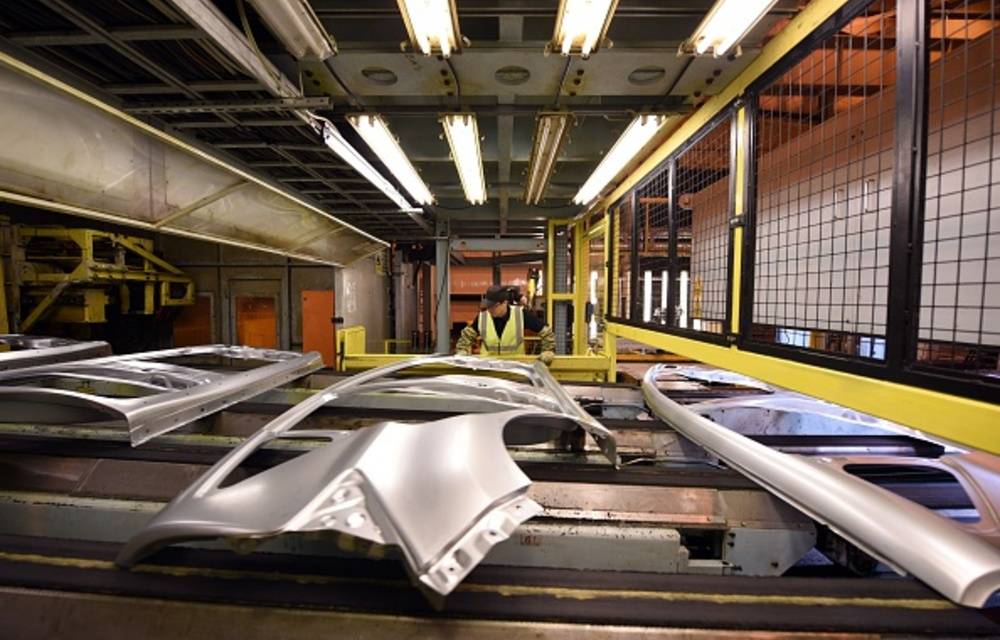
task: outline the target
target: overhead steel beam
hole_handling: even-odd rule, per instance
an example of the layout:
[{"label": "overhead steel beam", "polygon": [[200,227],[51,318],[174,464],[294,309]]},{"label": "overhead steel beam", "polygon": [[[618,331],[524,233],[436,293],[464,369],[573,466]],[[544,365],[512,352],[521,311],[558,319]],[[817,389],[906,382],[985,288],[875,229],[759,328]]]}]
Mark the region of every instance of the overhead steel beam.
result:
[{"label": "overhead steel beam", "polygon": [[[347,264],[382,246],[381,241],[352,226],[353,237],[334,246],[316,248],[316,253],[290,253],[287,248],[318,229],[346,223],[273,181],[248,171],[245,166],[128,114],[70,82],[59,79],[0,48],[0,101],[4,106],[5,126],[0,129],[0,168],[6,184],[0,195],[2,200],[120,224],[332,264]],[[186,216],[158,228],[155,224],[170,213],[240,180],[250,182],[245,189],[229,194],[230,202],[207,205],[202,212]],[[96,143],[103,149],[98,162],[88,151]],[[51,110],[58,110],[60,117],[56,122],[49,117]],[[49,105],[49,110],[38,109],[39,103]],[[25,51],[11,45],[17,54]]]},{"label": "overhead steel beam", "polygon": [[[582,211],[578,205],[569,205],[557,208],[544,208],[533,207],[517,202],[512,205],[508,215],[509,220],[536,220],[543,221],[552,218],[562,218],[571,217]],[[496,220],[497,216],[496,212],[480,207],[469,207],[458,209],[434,209],[436,217],[458,221],[465,220]]]},{"label": "overhead steel beam", "polygon": [[160,228],[178,219],[212,203],[222,199],[235,192],[249,185],[249,181],[238,181],[236,183],[205,196],[190,204],[173,211],[163,218],[154,223],[154,227]]},{"label": "overhead steel beam", "polygon": [[484,239],[452,238],[450,242],[451,251],[506,251],[529,252],[544,252],[546,248],[545,241],[541,239],[499,238]]},{"label": "overhead steel beam", "polygon": [[319,153],[329,155],[329,149],[323,145],[272,143],[264,141],[248,141],[246,142],[229,142],[214,144],[216,148],[228,150],[255,149],[280,149],[288,151],[295,151]]},{"label": "overhead steel beam", "polygon": [[[145,25],[141,26],[109,28],[106,31],[116,39],[123,42],[189,40],[203,38],[204,34],[195,28],[183,25]],[[8,35],[8,40],[25,47],[69,46],[99,45],[105,42],[102,37],[85,31],[48,31],[44,32],[13,33]]]},{"label": "overhead steel beam", "polygon": [[289,161],[261,161],[257,162],[249,162],[248,166],[255,168],[299,168],[303,166],[315,169],[338,170],[347,170],[350,168],[346,165],[337,163],[323,163],[309,162],[297,163]]},{"label": "overhead steel beam", "polygon": [[[582,115],[605,116],[623,116],[634,115],[637,111],[649,108],[652,96],[643,96],[632,99],[619,98],[612,104],[574,104],[571,99],[562,102],[568,112]],[[463,111],[472,112],[478,116],[489,117],[509,116],[516,117],[536,117],[539,112],[551,108],[550,104],[539,103],[538,105],[520,104],[505,104],[481,106],[471,105],[463,107]],[[378,113],[388,117],[439,117],[443,107],[433,105],[419,104],[385,104],[378,106]],[[668,115],[683,115],[692,112],[692,106],[682,102],[683,96],[669,96],[662,105],[658,105],[656,111]]]},{"label": "overhead steel beam", "polygon": [[[266,88],[257,81],[192,81],[187,83],[187,87],[194,91],[201,93],[224,92],[238,92],[261,91]],[[116,95],[152,95],[185,93],[176,87],[164,84],[134,83],[127,84],[109,84],[102,86],[103,90]]]},{"label": "overhead steel beam", "polygon": [[301,97],[301,92],[268,60],[253,50],[246,38],[226,16],[209,0],[168,0],[171,4],[188,20],[264,86],[276,97]]},{"label": "overhead steel beam", "polygon": [[293,111],[299,109],[327,108],[331,106],[331,98],[327,96],[286,98],[255,100],[193,101],[154,104],[126,107],[125,111],[134,114],[180,114],[203,113],[242,113],[266,111]]},{"label": "overhead steel beam", "polygon": [[172,128],[180,130],[193,129],[210,129],[227,128],[250,127],[302,127],[309,126],[307,122],[296,119],[260,119],[256,120],[248,120],[240,121],[236,120],[226,121],[199,121],[174,123],[170,125]]},{"label": "overhead steel beam", "polygon": [[107,45],[157,79],[179,90],[190,98],[201,99],[200,95],[186,86],[183,81],[150,59],[139,50],[117,37],[105,27],[63,0],[39,0],[42,4],[87,32],[101,39],[103,44]]}]

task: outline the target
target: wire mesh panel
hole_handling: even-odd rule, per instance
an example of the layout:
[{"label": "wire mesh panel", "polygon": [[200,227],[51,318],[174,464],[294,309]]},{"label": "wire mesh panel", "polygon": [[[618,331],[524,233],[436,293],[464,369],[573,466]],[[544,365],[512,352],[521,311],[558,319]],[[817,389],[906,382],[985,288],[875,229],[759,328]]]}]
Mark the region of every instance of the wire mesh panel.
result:
[{"label": "wire mesh panel", "polygon": [[627,196],[612,207],[611,211],[615,232],[613,264],[615,268],[614,295],[612,306],[612,315],[619,318],[626,319],[631,318],[631,278],[632,270],[631,266],[633,239],[633,219],[629,197]]},{"label": "wire mesh panel", "polygon": [[920,303],[916,359],[919,364],[942,369],[958,370],[998,378],[1000,347],[1000,105],[1000,23],[996,1],[934,2],[928,6],[929,41],[927,152]]},{"label": "wire mesh panel", "polygon": [[750,337],[753,341],[785,345],[872,361],[884,360],[889,276],[889,250],[895,128],[895,1],[878,0],[814,48],[783,75],[761,89],[758,96],[754,156],[756,172],[755,235],[752,323]]},{"label": "wire mesh panel", "polygon": [[677,241],[677,252],[675,281],[679,293],[675,321],[676,327],[712,333],[724,333],[728,303],[731,186],[730,182],[731,152],[731,118],[726,118],[713,126],[695,143],[676,157],[674,224]]},{"label": "wire mesh panel", "polygon": [[669,165],[663,165],[636,192],[636,211],[638,247],[638,287],[637,294],[639,316],[636,320],[662,326],[668,325],[669,309],[673,292],[669,290],[671,281],[669,200],[671,195]]}]

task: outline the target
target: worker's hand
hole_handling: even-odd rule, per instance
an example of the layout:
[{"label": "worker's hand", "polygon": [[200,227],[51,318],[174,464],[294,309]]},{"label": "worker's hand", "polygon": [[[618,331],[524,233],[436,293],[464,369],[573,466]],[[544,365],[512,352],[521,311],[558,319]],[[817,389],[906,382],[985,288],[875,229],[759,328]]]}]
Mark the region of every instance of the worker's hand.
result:
[{"label": "worker's hand", "polygon": [[554,352],[550,351],[544,351],[539,355],[539,360],[545,364],[546,366],[550,366],[553,361],[555,356]]},{"label": "worker's hand", "polygon": [[467,356],[471,355],[472,348],[478,336],[478,334],[476,330],[470,326],[466,326],[462,331],[460,337],[456,343],[456,354],[459,355]]}]

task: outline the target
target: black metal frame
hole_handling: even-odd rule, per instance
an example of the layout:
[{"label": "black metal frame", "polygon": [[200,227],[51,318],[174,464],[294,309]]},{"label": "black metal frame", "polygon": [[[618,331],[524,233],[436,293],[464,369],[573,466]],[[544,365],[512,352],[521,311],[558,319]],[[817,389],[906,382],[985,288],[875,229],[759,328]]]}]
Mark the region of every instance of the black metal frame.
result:
[{"label": "black metal frame", "polygon": [[925,3],[897,1],[896,54],[896,111],[894,145],[894,177],[891,212],[889,279],[884,362],[857,359],[853,357],[754,341],[751,336],[753,311],[756,238],[756,171],[754,150],[757,134],[758,99],[762,90],[803,59],[822,42],[867,8],[873,0],[851,0],[764,74],[753,82],[747,90],[747,138],[745,208],[739,334],[736,341],[741,349],[847,372],[994,402],[1000,392],[997,385],[961,372],[945,372],[921,368],[916,362],[921,283],[922,244],[924,220],[924,180],[927,157],[925,146],[927,130],[927,80],[929,71],[928,20]]},{"label": "black metal frame", "polygon": [[[727,219],[732,220],[735,201],[736,144],[732,143],[736,135],[736,116],[738,103],[734,101],[716,114],[696,132],[631,188],[627,194],[609,208],[609,213],[613,210],[620,211],[620,203],[626,198],[630,199],[630,211],[632,218],[632,253],[630,263],[630,318],[608,315],[608,321],[678,336],[696,339],[711,343],[724,344],[731,342],[730,331],[731,325],[732,279],[728,276],[726,285],[725,318],[723,322],[723,332],[718,334],[674,327],[679,289],[675,286],[668,286],[667,327],[634,320],[640,313],[638,298],[638,231],[636,199],[638,192],[664,172],[668,173],[667,183],[669,244],[667,257],[671,284],[675,281],[678,270],[677,251],[677,235],[675,195],[677,166],[677,159],[699,142],[714,129],[728,119],[731,127],[729,172],[730,178],[728,212]],[[726,263],[731,269],[735,258],[735,248],[732,228],[730,228]]]},{"label": "black metal frame", "polygon": [[[996,402],[1000,394],[999,384],[968,374],[921,367],[916,360],[918,340],[924,212],[924,182],[927,159],[926,149],[929,58],[929,25],[926,3],[899,0],[896,5],[896,106],[894,143],[894,174],[890,216],[889,272],[884,361],[755,341],[752,336],[757,225],[757,171],[755,153],[759,99],[761,92],[872,4],[873,0],[850,0],[748,87],[741,100],[724,108],[637,184],[626,197],[635,198],[635,193],[662,171],[669,171],[669,206],[671,278],[676,271],[677,246],[673,190],[676,183],[676,159],[724,119],[731,118],[735,137],[737,109],[744,107],[746,134],[741,142],[745,168],[743,216],[734,217],[737,144],[731,144],[730,245],[730,277],[727,285],[726,334],[717,335],[672,327],[678,287],[670,287],[669,328],[635,321],[637,304],[638,251],[632,251],[632,319],[609,316],[610,322],[713,343],[735,343],[740,349],[873,378],[933,389],[956,395]],[[732,268],[742,268],[739,317],[732,318]],[[737,226],[743,226],[742,263],[735,265],[733,235]],[[636,211],[633,205],[633,248],[637,247]]]}]

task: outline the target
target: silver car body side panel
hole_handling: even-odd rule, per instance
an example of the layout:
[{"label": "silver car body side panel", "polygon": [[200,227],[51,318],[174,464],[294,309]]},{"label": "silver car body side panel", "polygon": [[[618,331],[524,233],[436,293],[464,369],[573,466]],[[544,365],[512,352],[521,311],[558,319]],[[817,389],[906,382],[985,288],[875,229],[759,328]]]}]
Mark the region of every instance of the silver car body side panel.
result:
[{"label": "silver car body side panel", "polygon": [[[402,550],[409,571],[420,585],[442,596],[451,592],[495,544],[505,539],[525,520],[542,512],[541,507],[525,495],[530,482],[508,455],[504,440],[505,430],[525,441],[544,442],[554,430],[574,429],[589,424],[564,404],[560,413],[535,409],[464,415],[418,424],[387,422],[354,431],[294,430],[295,426],[320,407],[365,389],[365,385],[386,375],[425,363],[524,374],[544,387],[545,372],[514,363],[457,357],[426,357],[392,364],[345,379],[297,404],[239,445],[166,507],[123,548],[116,561],[125,568],[170,542],[218,536],[251,540],[293,531],[338,531],[383,544],[397,545]],[[231,485],[221,486],[250,454],[280,437],[328,440],[328,444]],[[590,432],[611,441],[605,448],[614,452],[614,440],[610,433]]]},{"label": "silver car body side panel", "polygon": [[680,432],[771,492],[901,573],[909,572],[953,601],[967,606],[982,607],[1000,587],[1000,550],[948,520],[917,504],[880,488],[845,472],[831,459],[782,453],[747,438],[694,413],[666,397],[656,386],[661,367],[652,367],[645,376],[642,385],[647,404],[657,415]]},{"label": "silver car body side panel", "polygon": [[0,334],[0,344],[6,345],[12,350],[0,352],[0,372],[10,370],[110,355],[111,349],[107,342],[99,341],[77,341],[68,339],[14,334]]},{"label": "silver car body side panel", "polygon": [[[133,446],[303,376],[322,367],[321,357],[315,353],[303,354],[245,347],[206,345],[84,360],[60,364],[26,368],[0,373],[0,404],[6,421],[31,420],[41,422],[92,421],[120,421],[127,425]],[[165,359],[211,356],[240,360],[262,361],[269,363],[251,369],[226,373],[161,362]],[[113,391],[116,386],[127,388],[134,397],[122,397]],[[100,390],[110,390],[111,395],[101,395]]]},{"label": "silver car body side panel", "polygon": [[824,401],[788,391],[777,391],[766,395],[735,397],[709,400],[686,405],[688,409],[744,435],[904,435],[930,440],[923,433],[892,422]]},{"label": "silver car body side panel", "polygon": [[[603,454],[615,465],[619,463],[614,435],[596,419],[585,411],[554,378],[544,364],[538,361],[530,364],[513,361],[466,356],[430,355],[400,361],[361,373],[328,388],[325,393],[335,389],[328,402],[331,406],[371,392],[399,393],[415,393],[440,396],[462,396],[486,401],[484,408],[501,410],[528,405],[559,413],[572,420],[593,437]],[[378,379],[410,369],[418,369],[423,366],[445,367],[523,378],[527,384],[489,377],[451,374],[430,378]]]}]

